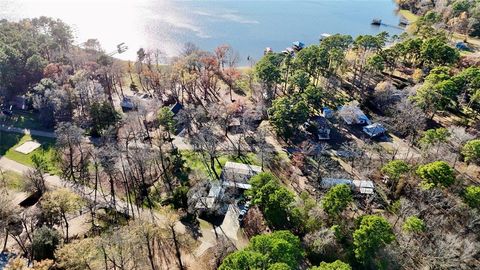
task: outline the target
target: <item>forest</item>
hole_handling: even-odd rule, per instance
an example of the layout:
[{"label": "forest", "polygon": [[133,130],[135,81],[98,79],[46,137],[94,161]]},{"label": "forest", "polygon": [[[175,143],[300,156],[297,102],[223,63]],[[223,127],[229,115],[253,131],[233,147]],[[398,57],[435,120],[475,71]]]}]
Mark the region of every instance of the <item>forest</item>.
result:
[{"label": "forest", "polygon": [[[478,34],[477,2],[464,0],[447,2],[402,1],[398,4],[419,16],[402,35],[331,35],[312,45],[295,47],[293,51],[277,52],[266,51],[263,57],[249,67],[239,66],[239,54],[227,43],[207,52],[188,42],[179,56],[169,59],[160,51],[138,48],[136,61],[123,61],[114,57],[119,52],[107,53],[95,38],[76,45],[71,27],[59,20],[43,17],[15,22],[0,20],[0,187],[1,269],[3,259],[8,270],[133,269],[309,270],[347,269],[477,269],[480,264],[480,63],[474,42],[470,52],[456,47],[455,33],[471,40]],[[25,141],[36,141],[42,146],[27,156],[14,152]]]}]

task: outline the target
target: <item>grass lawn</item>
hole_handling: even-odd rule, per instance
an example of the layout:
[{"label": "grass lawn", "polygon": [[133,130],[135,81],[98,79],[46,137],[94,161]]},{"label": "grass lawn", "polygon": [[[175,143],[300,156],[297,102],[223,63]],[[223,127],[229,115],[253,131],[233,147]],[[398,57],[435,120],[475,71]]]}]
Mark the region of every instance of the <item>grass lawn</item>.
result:
[{"label": "grass lawn", "polygon": [[5,171],[0,177],[0,181],[4,181],[5,182],[0,182],[0,186],[5,186],[8,190],[19,191],[23,191],[24,189],[24,184],[23,177],[21,174],[11,171]]},{"label": "grass lawn", "polygon": [[[196,152],[189,150],[182,150],[181,153],[185,162],[185,166],[191,170],[199,170],[204,172],[208,175],[210,175],[209,162],[208,160],[205,161],[200,152]],[[220,175],[222,169],[226,162],[229,161],[248,164],[257,165],[261,165],[254,153],[246,153],[239,157],[235,155],[223,155],[218,158],[219,164],[215,161],[215,169],[218,175]],[[205,154],[205,157],[208,158],[208,154]]]},{"label": "grass lawn", "polygon": [[411,11],[402,9],[400,10],[399,11],[400,16],[401,15],[411,23],[417,22],[416,21],[419,17],[419,16],[412,13]]},{"label": "grass lawn", "polygon": [[42,126],[42,125],[39,120],[37,115],[35,113],[27,111],[15,110],[14,109],[14,114],[10,117],[6,118],[2,124],[14,126],[20,128],[37,130],[44,131],[53,131],[52,129],[48,129]]},{"label": "grass lawn", "polygon": [[[14,133],[9,133],[0,131],[0,156],[4,156],[19,163],[29,166],[33,165],[31,158],[34,154],[38,154],[44,156],[46,159],[49,167],[49,171],[52,173],[58,172],[57,171],[54,160],[55,155],[55,151],[53,147],[55,143],[54,139],[33,136]],[[38,149],[28,154],[23,154],[15,151],[14,149],[19,146],[25,142],[33,140],[38,142],[42,144]]]}]

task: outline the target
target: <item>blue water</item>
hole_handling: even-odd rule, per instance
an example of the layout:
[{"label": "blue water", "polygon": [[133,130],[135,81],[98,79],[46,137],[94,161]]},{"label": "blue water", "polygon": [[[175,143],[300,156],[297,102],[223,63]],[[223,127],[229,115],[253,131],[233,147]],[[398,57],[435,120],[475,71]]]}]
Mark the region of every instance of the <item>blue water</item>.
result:
[{"label": "blue water", "polygon": [[275,50],[282,50],[297,39],[307,44],[317,43],[321,33],[341,33],[355,36],[361,34],[375,34],[381,31],[387,31],[395,35],[402,31],[388,26],[374,27],[370,23],[373,18],[381,18],[385,24],[397,25],[399,20],[395,13],[396,6],[392,0],[279,0],[275,1],[233,0],[226,1],[200,0],[38,0],[0,0],[0,18],[17,19],[43,15],[60,18],[73,26],[79,43],[89,38],[99,38],[107,51],[112,50],[119,42],[125,42],[131,49],[120,58],[134,58],[136,50],[140,47],[151,49],[159,49],[169,56],[177,55],[185,42],[192,42],[204,49],[211,50],[221,44],[228,43],[238,51],[243,60],[248,56],[256,58],[262,54],[265,47],[271,47]]}]

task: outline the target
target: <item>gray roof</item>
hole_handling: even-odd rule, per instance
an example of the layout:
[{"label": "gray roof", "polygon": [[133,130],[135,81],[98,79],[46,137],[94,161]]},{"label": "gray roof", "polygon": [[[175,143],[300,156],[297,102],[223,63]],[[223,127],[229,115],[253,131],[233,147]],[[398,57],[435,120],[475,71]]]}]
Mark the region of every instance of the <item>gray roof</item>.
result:
[{"label": "gray roof", "polygon": [[379,123],[376,123],[363,127],[363,132],[364,132],[371,137],[374,137],[382,134],[386,132],[386,128],[381,124]]},{"label": "gray roof", "polygon": [[230,181],[234,182],[247,183],[250,177],[254,176],[262,171],[261,167],[247,164],[232,162],[228,161],[225,165],[222,171],[222,179],[225,181]]}]

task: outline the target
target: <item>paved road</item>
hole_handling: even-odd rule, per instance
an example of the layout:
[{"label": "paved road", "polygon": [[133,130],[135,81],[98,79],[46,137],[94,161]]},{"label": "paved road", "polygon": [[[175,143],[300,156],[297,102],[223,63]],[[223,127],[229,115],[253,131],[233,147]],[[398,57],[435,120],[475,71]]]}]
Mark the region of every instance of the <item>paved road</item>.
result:
[{"label": "paved road", "polygon": [[0,125],[0,130],[2,131],[16,133],[23,134],[27,134],[31,135],[36,136],[51,138],[56,138],[56,136],[54,132],[50,132],[35,130],[23,128],[20,128],[12,126],[4,125]]}]

